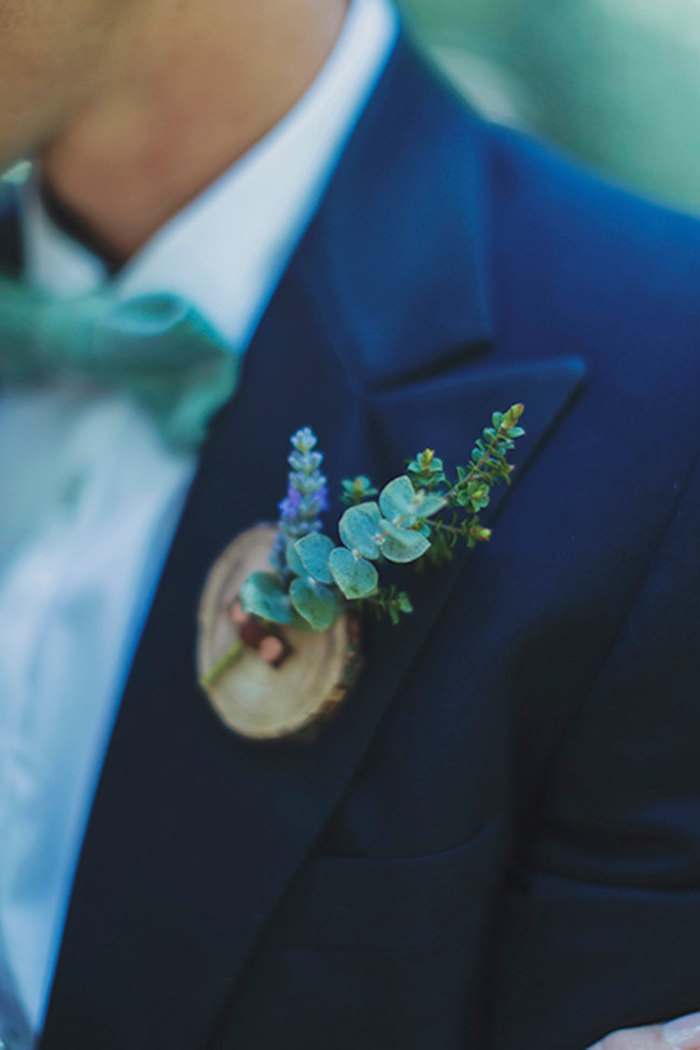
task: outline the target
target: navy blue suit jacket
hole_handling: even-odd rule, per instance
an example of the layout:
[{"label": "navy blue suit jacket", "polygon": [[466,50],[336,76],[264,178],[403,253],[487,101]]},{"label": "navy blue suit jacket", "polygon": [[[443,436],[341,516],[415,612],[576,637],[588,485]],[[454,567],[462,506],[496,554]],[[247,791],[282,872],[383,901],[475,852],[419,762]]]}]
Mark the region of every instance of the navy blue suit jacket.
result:
[{"label": "navy blue suit jacket", "polygon": [[[246,360],[243,387],[215,424],[131,672],[97,794],[78,871],[41,1050],[580,1050],[608,1031],[700,1009],[700,477],[696,463],[700,422],[700,226],[602,184],[525,137],[487,125],[463,109],[402,40],[352,138],[330,188],[273,299]],[[418,611],[399,628],[369,626],[366,669],[351,696],[315,742],[246,743],[220,725],[195,685],[196,608],[207,569],[234,535],[259,519],[273,520],[283,491],[288,435],[308,423],[320,436],[334,492],[343,476],[364,472],[386,480],[420,447],[435,446],[450,465],[464,460],[491,412],[517,401],[527,404],[516,481],[493,508],[494,539],[447,568],[409,581]],[[13,244],[9,211],[2,240],[7,259]]]}]

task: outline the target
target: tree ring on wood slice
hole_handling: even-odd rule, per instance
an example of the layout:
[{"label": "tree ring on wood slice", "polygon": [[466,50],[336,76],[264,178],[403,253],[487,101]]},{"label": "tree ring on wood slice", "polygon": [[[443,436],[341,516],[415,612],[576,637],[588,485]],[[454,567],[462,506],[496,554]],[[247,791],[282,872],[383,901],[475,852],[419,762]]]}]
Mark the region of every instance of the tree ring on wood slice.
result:
[{"label": "tree ring on wood slice", "polygon": [[200,681],[214,711],[228,728],[250,739],[269,740],[302,734],[328,716],[338,707],[354,684],[362,666],[359,617],[345,612],[328,631],[317,633],[280,626],[280,632],[292,651],[280,668],[276,668],[265,662],[256,650],[245,647],[237,658],[212,682],[202,681],[234,648],[240,639],[240,627],[232,620],[231,609],[246,578],[255,571],[271,571],[269,559],[277,533],[275,525],[260,524],[240,535],[228,546],[214,564],[207,578],[200,603],[197,659]]}]

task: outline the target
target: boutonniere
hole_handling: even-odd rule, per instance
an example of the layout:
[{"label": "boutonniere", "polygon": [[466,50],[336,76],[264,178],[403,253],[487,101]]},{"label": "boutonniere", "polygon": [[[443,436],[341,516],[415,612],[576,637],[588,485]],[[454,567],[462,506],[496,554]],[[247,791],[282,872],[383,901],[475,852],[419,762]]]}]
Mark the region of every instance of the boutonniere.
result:
[{"label": "boutonniere", "polygon": [[200,683],[223,722],[240,734],[257,739],[277,738],[301,732],[331,712],[349,692],[361,667],[361,624],[368,614],[388,617],[394,626],[413,611],[409,590],[382,578],[388,566],[441,566],[451,559],[458,544],[472,548],[490,538],[492,532],[480,522],[480,513],[489,505],[492,487],[509,481],[513,468],[506,457],[524,430],[518,425],[525,406],[516,403],[504,413],[496,412],[474,446],[466,464],[449,477],[441,458],[428,448],[407,463],[405,473],[377,487],[365,474],[342,482],[341,511],[334,533],[325,532],[322,517],[329,509],[328,481],[322,472],[323,457],[312,429],[305,427],[292,436],[287,493],[281,504],[278,523],[257,525],[236,538],[218,559],[207,578],[200,607],[198,657]]}]

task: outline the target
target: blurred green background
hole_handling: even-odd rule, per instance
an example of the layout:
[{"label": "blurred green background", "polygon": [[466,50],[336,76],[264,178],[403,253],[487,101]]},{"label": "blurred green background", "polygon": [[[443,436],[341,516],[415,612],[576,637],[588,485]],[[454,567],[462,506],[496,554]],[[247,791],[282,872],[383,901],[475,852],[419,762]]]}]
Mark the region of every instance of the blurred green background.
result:
[{"label": "blurred green background", "polygon": [[463,93],[489,117],[524,128],[555,143],[600,172],[632,188],[676,206],[700,213],[700,0],[396,0],[408,23]]},{"label": "blurred green background", "polygon": [[700,212],[700,0],[398,0],[406,18],[460,88],[483,111],[494,118],[526,128],[564,147],[594,168],[631,187],[681,207]]}]

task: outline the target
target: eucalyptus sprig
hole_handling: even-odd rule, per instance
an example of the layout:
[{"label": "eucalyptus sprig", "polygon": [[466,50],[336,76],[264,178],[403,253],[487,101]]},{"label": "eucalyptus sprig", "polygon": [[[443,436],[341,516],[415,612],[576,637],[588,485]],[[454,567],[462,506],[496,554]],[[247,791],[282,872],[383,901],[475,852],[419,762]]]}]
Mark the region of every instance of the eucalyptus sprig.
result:
[{"label": "eucalyptus sprig", "polygon": [[264,620],[319,632],[329,629],[350,604],[372,606],[396,623],[413,609],[407,592],[380,585],[379,570],[384,562],[400,564],[449,561],[461,540],[469,549],[489,539],[492,531],[481,524],[479,514],[489,505],[492,489],[501,482],[509,483],[513,468],[506,457],[524,431],[519,424],[525,406],[516,403],[504,413],[496,413],[472,450],[467,465],[457,467],[455,478],[449,479],[442,460],[428,448],[408,463],[405,474],[392,479],[379,492],[365,474],[343,482],[341,500],[347,507],[338,521],[339,544],[322,530],[320,515],[327,505],[327,483],[320,471],[323,457],[316,449],[316,436],[306,427],[292,437],[288,495],[281,505],[277,539],[271,559],[272,572],[257,572],[248,577],[239,595],[244,610]]}]

